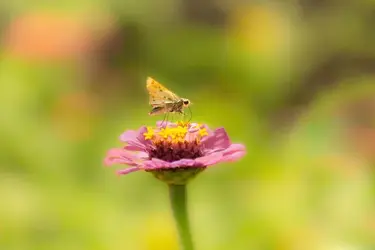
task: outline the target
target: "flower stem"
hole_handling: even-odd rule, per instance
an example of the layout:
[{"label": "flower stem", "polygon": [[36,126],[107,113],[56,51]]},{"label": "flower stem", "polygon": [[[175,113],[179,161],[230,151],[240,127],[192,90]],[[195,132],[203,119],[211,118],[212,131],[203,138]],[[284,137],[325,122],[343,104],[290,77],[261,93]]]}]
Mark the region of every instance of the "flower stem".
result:
[{"label": "flower stem", "polygon": [[187,202],[186,185],[177,185],[169,184],[169,192],[171,205],[180,239],[181,249],[184,250],[192,250],[194,249],[191,235],[190,230],[187,207]]}]

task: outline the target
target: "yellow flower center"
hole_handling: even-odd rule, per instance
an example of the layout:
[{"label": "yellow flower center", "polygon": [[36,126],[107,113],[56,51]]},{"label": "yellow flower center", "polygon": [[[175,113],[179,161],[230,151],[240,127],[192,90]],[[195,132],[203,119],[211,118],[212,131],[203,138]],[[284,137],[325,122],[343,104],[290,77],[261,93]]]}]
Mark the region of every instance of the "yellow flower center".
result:
[{"label": "yellow flower center", "polygon": [[208,133],[206,129],[207,128],[203,128],[199,130],[199,135],[202,137],[206,136],[207,134],[208,136]]},{"label": "yellow flower center", "polygon": [[179,126],[184,127],[188,127],[189,123],[189,122],[182,121],[178,121],[177,124]]},{"label": "yellow flower center", "polygon": [[[188,132],[190,123],[185,122],[177,122],[176,125],[178,126],[174,127],[168,126],[170,127],[162,128],[158,129],[158,128],[147,127],[147,132],[143,133],[145,140],[152,140],[156,141],[165,140],[170,141],[173,143],[177,143],[186,141],[186,136]],[[196,132],[196,138],[194,139],[198,140],[203,137],[208,135],[206,128],[198,128],[200,129]]]},{"label": "yellow flower center", "polygon": [[154,131],[152,127],[147,127],[147,132],[146,132],[143,134],[145,138],[145,140],[147,140],[152,139],[154,135]]}]

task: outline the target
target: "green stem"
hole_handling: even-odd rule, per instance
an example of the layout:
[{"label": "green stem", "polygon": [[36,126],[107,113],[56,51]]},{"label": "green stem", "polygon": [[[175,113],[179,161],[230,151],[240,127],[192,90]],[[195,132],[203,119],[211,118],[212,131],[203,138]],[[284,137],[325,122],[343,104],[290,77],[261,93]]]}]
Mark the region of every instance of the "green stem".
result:
[{"label": "green stem", "polygon": [[180,239],[180,243],[182,247],[181,250],[192,250],[194,249],[191,235],[188,217],[187,206],[187,202],[186,185],[177,185],[169,184],[169,192],[171,205],[174,216],[176,223]]}]

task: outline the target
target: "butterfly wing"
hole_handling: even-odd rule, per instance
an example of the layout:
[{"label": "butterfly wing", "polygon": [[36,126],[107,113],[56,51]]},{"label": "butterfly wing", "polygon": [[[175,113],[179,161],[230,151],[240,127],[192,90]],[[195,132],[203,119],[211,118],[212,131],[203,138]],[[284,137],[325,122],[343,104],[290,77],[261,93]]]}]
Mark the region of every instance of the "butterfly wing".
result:
[{"label": "butterfly wing", "polygon": [[156,81],[150,77],[148,77],[146,86],[149,93],[149,104],[153,106],[153,107],[158,106],[163,106],[169,103],[173,103],[177,102],[181,99],[180,97],[169,90],[161,84]]}]

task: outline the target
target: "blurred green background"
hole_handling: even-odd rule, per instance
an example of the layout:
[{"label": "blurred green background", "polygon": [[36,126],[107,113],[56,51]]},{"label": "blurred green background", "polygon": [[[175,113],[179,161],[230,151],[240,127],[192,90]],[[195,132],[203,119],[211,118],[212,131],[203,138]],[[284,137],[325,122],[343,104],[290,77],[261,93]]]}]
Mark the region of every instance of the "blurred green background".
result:
[{"label": "blurred green background", "polygon": [[0,250],[34,249],[39,250],[108,250],[177,250],[178,244],[168,201],[167,187],[147,173],[140,172],[117,178],[115,168],[105,168],[102,162],[107,150],[121,145],[117,137],[126,129],[136,129],[142,125],[153,125],[159,117],[150,117],[145,83],[147,76],[151,76],[180,95],[192,100],[193,121],[208,123],[212,127],[224,126],[234,142],[244,142],[248,151],[247,156],[239,163],[225,164],[208,169],[189,185],[190,217],[197,249],[208,250],[366,250],[375,249],[375,45],[375,0],[292,0],[286,1],[192,0],[126,1],[110,0],[24,1],[0,1],[0,160]]}]

